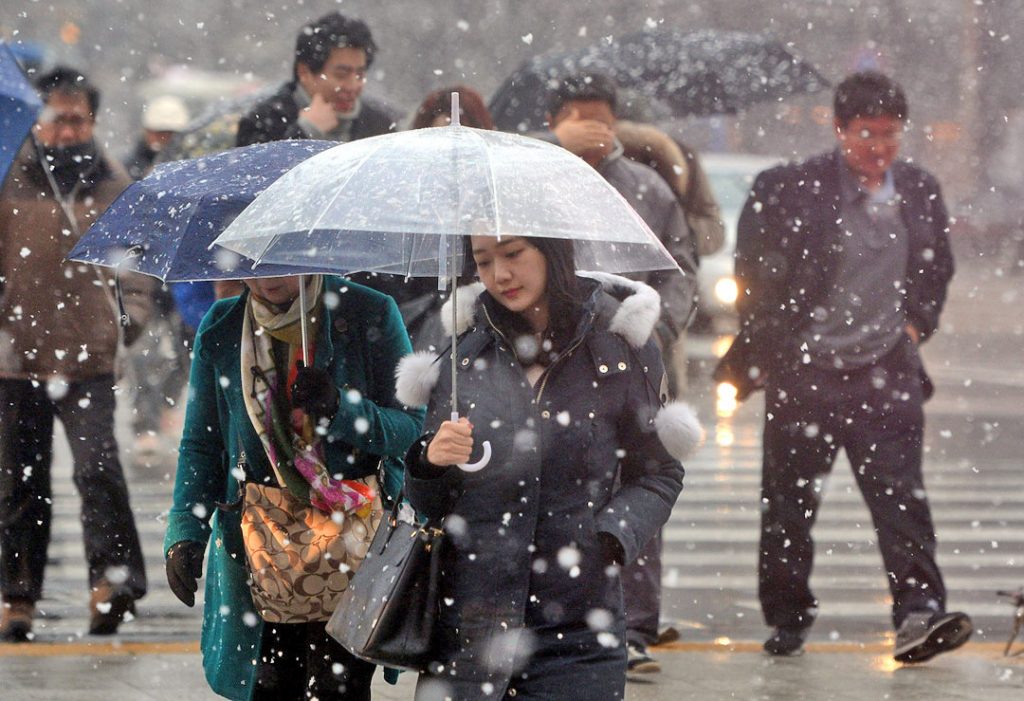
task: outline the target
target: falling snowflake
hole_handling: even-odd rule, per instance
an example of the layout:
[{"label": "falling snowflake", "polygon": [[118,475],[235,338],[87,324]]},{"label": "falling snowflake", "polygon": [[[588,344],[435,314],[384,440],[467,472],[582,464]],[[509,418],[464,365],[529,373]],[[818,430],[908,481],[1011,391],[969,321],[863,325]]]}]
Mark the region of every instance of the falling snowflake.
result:
[{"label": "falling snowflake", "polygon": [[559,549],[557,556],[559,566],[566,570],[578,566],[581,560],[581,553],[575,546],[566,546]]}]

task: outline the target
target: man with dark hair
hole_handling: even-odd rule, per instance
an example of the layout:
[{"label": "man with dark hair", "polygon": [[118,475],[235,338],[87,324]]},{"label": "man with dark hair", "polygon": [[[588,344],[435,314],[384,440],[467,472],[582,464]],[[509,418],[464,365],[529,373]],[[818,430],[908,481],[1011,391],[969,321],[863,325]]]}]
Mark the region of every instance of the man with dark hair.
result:
[{"label": "man with dark hair", "polygon": [[396,121],[389,108],[361,97],[368,71],[378,50],[368,27],[363,21],[332,12],[303,27],[297,35],[292,80],[284,85],[271,97],[255,106],[239,123],[236,143],[240,146],[277,140],[310,138],[349,141],[395,131]]},{"label": "man with dark hair", "polygon": [[[654,272],[644,280],[661,294],[662,312],[657,332],[670,387],[674,391],[685,379],[685,355],[676,343],[687,327],[696,301],[697,245],[679,201],[671,188],[654,169],[624,157],[624,147],[615,135],[617,88],[609,78],[599,74],[567,76],[552,90],[548,100],[548,117],[551,133],[540,137],[551,139],[589,163],[624,197],[659,238],[684,272]],[[627,564],[622,575],[627,631],[628,670],[632,673],[660,672],[660,664],[648,655],[646,647],[657,640],[660,615],[661,581],[661,537],[659,533],[643,548],[636,561]],[[673,352],[680,350],[680,359],[673,359]],[[701,431],[698,425],[693,427],[694,436]]]},{"label": "man with dark hair", "polygon": [[144,563],[114,434],[114,366],[119,343],[136,339],[150,312],[151,279],[126,273],[122,278],[123,298],[133,323],[121,332],[110,278],[95,267],[64,260],[85,230],[130,182],[120,166],[103,155],[93,138],[99,93],[82,74],[70,68],[58,68],[40,77],[37,86],[45,102],[30,139],[23,147],[0,193],[0,275],[4,281],[0,312],[0,592],[3,600],[0,641],[30,640],[36,603],[41,598],[52,516],[51,467],[54,418],[61,418],[73,457],[73,478],[82,500],[82,521],[90,589],[90,634],[112,634],[146,589]]},{"label": "man with dark hair", "polygon": [[627,201],[659,238],[685,274],[662,272],[650,274],[646,280],[661,294],[663,311],[659,333],[668,365],[668,352],[675,337],[687,328],[696,300],[697,247],[680,203],[671,188],[654,169],[624,157],[624,149],[615,134],[617,91],[610,79],[599,74],[567,76],[553,90],[548,99],[550,134],[537,136],[551,140],[582,158],[599,172]]},{"label": "man with dark hair", "polygon": [[964,644],[973,630],[968,615],[946,612],[946,591],[935,559],[936,539],[922,476],[923,402],[933,393],[917,347],[936,332],[953,267],[947,229],[949,221],[937,181],[921,168],[897,159],[908,111],[903,91],[888,77],[871,71],[848,76],[836,89],[834,111],[837,149],[801,163],[776,167],[759,175],[739,220],[736,255],[741,331],[716,371],[716,378],[737,385],[740,399],[762,386],[766,392],[763,458],[759,593],[766,622],[775,629],[763,647],[769,655],[799,655],[819,605],[809,586],[814,552],[810,533],[820,501],[822,482],[843,447],[873,520],[893,600],[892,618],[896,631],[895,660],[906,663],[920,662]]}]

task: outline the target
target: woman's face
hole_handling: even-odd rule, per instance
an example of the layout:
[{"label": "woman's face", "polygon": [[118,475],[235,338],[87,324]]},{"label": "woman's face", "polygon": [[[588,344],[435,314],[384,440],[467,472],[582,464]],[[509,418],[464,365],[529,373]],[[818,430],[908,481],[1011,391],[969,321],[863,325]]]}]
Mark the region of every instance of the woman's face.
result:
[{"label": "woman's face", "polygon": [[300,276],[292,276],[288,277],[264,278],[247,279],[242,280],[254,295],[260,299],[276,306],[289,305],[299,294]]},{"label": "woman's face", "polygon": [[545,256],[525,239],[520,237],[504,237],[499,239],[487,236],[472,236],[471,240],[473,256],[481,282],[492,296],[510,311],[530,316],[538,312],[543,312],[546,323],[547,305],[547,262]]}]

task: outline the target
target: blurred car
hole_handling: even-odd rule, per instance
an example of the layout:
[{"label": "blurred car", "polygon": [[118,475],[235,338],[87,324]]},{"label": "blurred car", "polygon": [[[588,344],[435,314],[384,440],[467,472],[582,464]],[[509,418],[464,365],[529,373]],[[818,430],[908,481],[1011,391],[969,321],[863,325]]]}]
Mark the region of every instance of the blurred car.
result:
[{"label": "blurred car", "polygon": [[782,162],[782,158],[748,154],[706,153],[699,156],[720,207],[725,226],[725,242],[719,251],[701,258],[698,273],[699,298],[695,325],[697,329],[714,329],[724,324],[733,324],[736,316],[735,302],[739,292],[734,277],[734,264],[733,259],[736,243],[738,219],[756,175],[762,171]]}]

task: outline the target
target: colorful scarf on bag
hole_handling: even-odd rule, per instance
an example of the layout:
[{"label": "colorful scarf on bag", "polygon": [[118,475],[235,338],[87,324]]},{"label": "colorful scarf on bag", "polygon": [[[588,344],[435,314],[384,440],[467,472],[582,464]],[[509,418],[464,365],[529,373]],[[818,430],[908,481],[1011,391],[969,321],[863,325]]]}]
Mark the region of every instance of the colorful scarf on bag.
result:
[{"label": "colorful scarf on bag", "polygon": [[337,511],[355,513],[362,517],[368,516],[375,496],[374,490],[360,481],[337,479],[331,476],[324,460],[322,443],[313,420],[302,411],[291,407],[290,389],[296,377],[299,361],[311,366],[315,355],[315,341],[323,311],[322,295],[323,281],[322,276],[310,276],[307,285],[307,309],[310,358],[302,358],[300,302],[297,297],[283,313],[250,292],[244,317],[241,344],[241,371],[243,398],[251,422],[262,443],[280,485],[318,509],[328,513]]}]

